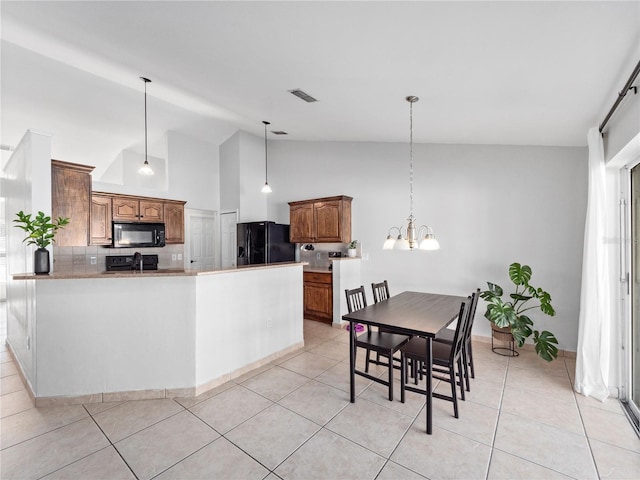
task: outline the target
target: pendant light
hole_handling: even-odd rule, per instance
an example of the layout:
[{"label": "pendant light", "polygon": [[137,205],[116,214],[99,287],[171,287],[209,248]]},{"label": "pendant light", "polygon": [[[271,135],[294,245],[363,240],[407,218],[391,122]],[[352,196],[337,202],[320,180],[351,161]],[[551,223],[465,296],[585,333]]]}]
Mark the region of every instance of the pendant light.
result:
[{"label": "pendant light", "polygon": [[267,125],[270,125],[270,122],[266,121],[263,121],[264,127],[265,154],[265,182],[262,188],[261,193],[271,193],[272,190],[268,183],[268,159],[267,136]]},{"label": "pendant light", "polygon": [[149,176],[154,174],[154,173],[148,162],[147,155],[147,89],[147,83],[151,83],[150,79],[143,77],[139,77],[144,83],[144,106],[145,128],[145,160],[142,166],[138,171],[139,174],[145,175]]},{"label": "pendant light", "polygon": [[[409,183],[410,189],[410,214],[407,220],[406,235],[403,236],[402,227],[391,227],[382,249],[411,250],[418,248],[421,250],[438,250],[440,247],[431,227],[424,225],[420,226],[416,232],[415,222],[415,218],[413,214],[413,103],[417,102],[419,98],[415,96],[407,96],[406,100],[410,105],[410,179]],[[390,232],[397,229],[398,233],[397,238],[394,239]]]}]

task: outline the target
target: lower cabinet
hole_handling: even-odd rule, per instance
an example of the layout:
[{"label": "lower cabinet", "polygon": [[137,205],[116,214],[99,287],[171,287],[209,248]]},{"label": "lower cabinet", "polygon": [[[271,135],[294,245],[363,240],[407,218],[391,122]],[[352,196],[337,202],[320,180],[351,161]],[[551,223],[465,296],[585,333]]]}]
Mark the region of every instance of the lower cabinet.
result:
[{"label": "lower cabinet", "polygon": [[304,293],[304,318],[329,323],[333,323],[333,299],[332,276],[332,272],[303,272],[304,283],[303,287]]}]

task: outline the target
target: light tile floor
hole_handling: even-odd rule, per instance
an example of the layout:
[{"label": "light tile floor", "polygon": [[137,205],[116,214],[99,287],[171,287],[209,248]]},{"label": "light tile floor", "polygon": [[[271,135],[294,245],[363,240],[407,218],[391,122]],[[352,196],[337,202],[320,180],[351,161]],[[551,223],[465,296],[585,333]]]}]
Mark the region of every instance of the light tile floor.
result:
[{"label": "light tile floor", "polygon": [[[474,343],[476,374],[466,401],[460,403],[460,419],[453,418],[451,403],[434,399],[434,435],[425,435],[424,396],[408,392],[406,403],[388,402],[384,386],[357,377],[357,402],[348,403],[348,341],[346,332],[305,320],[305,348],[196,398],[151,400],[34,409],[2,341],[0,472],[1,479],[212,479],[377,479],[462,478],[466,479],[567,478],[640,478],[640,442],[615,399],[602,403],[574,394],[571,387],[575,361],[561,358],[548,365],[528,351],[513,359],[492,354],[488,344]],[[448,384],[437,385],[437,391],[447,390]],[[377,368],[375,374],[384,375],[385,370]]]}]

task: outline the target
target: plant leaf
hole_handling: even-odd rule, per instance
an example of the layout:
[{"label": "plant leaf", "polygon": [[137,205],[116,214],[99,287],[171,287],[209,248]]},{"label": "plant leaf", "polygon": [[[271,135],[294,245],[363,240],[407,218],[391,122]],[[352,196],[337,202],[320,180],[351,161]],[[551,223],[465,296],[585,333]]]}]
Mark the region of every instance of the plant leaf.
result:
[{"label": "plant leaf", "polygon": [[549,362],[556,358],[558,354],[558,350],[557,346],[558,342],[555,336],[551,333],[547,331],[544,331],[540,333],[537,330],[533,332],[534,334],[534,340],[536,353],[545,360]]},{"label": "plant leaf", "polygon": [[531,268],[527,265],[522,265],[515,262],[510,265],[509,270],[509,276],[513,283],[517,285],[527,285],[532,276],[532,272]]}]

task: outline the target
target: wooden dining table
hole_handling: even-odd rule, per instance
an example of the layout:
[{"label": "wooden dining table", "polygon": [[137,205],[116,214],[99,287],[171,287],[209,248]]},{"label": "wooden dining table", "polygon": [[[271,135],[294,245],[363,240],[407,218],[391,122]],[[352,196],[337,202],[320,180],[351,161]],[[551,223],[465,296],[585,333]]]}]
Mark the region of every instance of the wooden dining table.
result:
[{"label": "wooden dining table", "polygon": [[456,319],[459,313],[461,303],[466,301],[466,297],[428,293],[414,292],[407,291],[391,297],[387,300],[371,305],[343,316],[342,319],[350,323],[350,402],[355,403],[355,375],[363,373],[356,370],[355,355],[356,323],[385,328],[395,333],[426,338],[426,366],[427,370],[426,381],[426,434],[432,434],[432,339],[443,329]]}]

